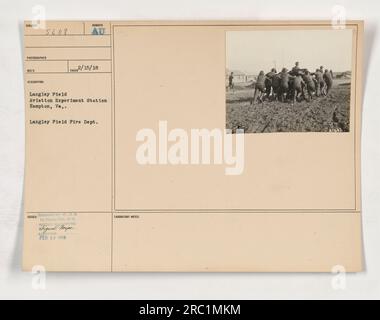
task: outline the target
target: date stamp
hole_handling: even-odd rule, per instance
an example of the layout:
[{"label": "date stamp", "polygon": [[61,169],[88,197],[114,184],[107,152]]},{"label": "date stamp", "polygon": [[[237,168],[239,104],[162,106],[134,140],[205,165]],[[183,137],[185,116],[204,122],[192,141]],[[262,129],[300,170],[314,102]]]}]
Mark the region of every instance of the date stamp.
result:
[{"label": "date stamp", "polygon": [[77,213],[42,213],[38,214],[38,236],[39,240],[44,241],[65,240],[69,237],[75,234],[77,223]]}]

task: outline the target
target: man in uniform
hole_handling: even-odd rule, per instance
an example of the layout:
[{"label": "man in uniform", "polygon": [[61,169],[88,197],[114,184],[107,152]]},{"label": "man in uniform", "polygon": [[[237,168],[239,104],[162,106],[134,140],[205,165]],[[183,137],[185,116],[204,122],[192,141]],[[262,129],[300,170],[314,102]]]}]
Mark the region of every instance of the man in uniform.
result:
[{"label": "man in uniform", "polygon": [[293,104],[296,102],[299,96],[300,95],[304,96],[304,92],[303,89],[305,85],[305,83],[302,78],[301,74],[300,74],[293,78]]},{"label": "man in uniform", "polygon": [[275,93],[274,94],[273,81],[275,76],[276,78],[277,74],[277,70],[274,68],[272,68],[270,72],[266,74],[265,84],[267,97],[271,95],[272,87],[273,89],[273,96]]},{"label": "man in uniform", "polygon": [[320,69],[316,69],[315,73],[314,74],[316,81],[317,96],[319,96],[324,95],[325,85],[324,77],[323,76],[323,72],[320,71]]},{"label": "man in uniform", "polygon": [[313,98],[313,92],[314,94],[316,90],[315,85],[315,83],[309,71],[307,69],[304,74],[303,79],[306,85],[307,93],[308,91],[309,100],[312,100]]},{"label": "man in uniform", "polygon": [[301,70],[299,66],[299,62],[296,62],[294,67],[292,69],[290,73],[291,75],[296,77],[297,76],[300,74]]},{"label": "man in uniform", "polygon": [[326,69],[323,78],[324,76],[324,80],[326,84],[326,96],[329,93],[333,85],[333,78],[330,71]]},{"label": "man in uniform", "polygon": [[264,73],[264,71],[260,71],[259,75],[257,78],[257,82],[256,80],[254,95],[253,100],[251,103],[251,105],[255,104],[256,99],[258,92],[259,94],[258,98],[260,102],[263,102],[263,95],[265,94],[266,90],[265,83],[266,77]]},{"label": "man in uniform", "polygon": [[231,72],[228,79],[229,79],[229,84],[228,86],[229,90],[233,90],[234,85],[233,82],[234,77],[233,72]]},{"label": "man in uniform", "polygon": [[288,94],[289,86],[289,82],[290,76],[287,69],[285,68],[283,68],[280,74],[280,88],[279,93],[281,100],[282,101],[286,100],[286,98]]}]

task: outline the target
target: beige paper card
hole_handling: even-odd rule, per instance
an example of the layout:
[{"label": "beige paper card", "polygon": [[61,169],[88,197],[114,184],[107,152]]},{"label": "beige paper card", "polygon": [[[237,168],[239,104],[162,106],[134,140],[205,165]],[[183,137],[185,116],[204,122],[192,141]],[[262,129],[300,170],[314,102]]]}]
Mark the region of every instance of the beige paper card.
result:
[{"label": "beige paper card", "polygon": [[26,135],[24,270],[40,265],[49,271],[110,271],[329,272],[338,269],[353,272],[362,271],[360,163],[360,135],[363,23],[356,20],[337,26],[321,21],[247,21],[163,22],[45,21],[43,25],[25,21],[24,38],[24,54]]}]

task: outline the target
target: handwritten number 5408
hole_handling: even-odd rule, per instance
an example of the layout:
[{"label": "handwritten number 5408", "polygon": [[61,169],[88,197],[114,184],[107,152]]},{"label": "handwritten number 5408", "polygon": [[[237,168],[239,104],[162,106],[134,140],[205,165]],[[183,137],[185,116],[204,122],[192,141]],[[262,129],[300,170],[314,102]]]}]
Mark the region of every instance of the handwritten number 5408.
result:
[{"label": "handwritten number 5408", "polygon": [[67,35],[68,29],[66,28],[63,29],[59,28],[61,29],[57,29],[53,28],[55,29],[46,29],[46,35],[56,36],[57,35]]}]

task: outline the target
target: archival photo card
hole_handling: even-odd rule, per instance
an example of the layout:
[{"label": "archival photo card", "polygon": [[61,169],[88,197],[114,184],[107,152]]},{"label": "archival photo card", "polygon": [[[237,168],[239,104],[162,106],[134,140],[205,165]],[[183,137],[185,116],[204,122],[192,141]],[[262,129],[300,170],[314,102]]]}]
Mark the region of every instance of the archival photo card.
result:
[{"label": "archival photo card", "polygon": [[364,25],[362,21],[348,21],[342,29],[335,29],[329,21],[46,21],[46,29],[36,29],[33,20],[24,23],[25,137],[24,231],[23,271],[35,271],[37,265],[50,272],[330,272],[342,265],[346,273],[363,271],[361,220],[361,119],[363,39]]}]

